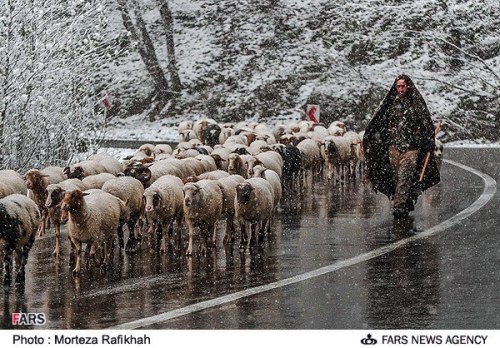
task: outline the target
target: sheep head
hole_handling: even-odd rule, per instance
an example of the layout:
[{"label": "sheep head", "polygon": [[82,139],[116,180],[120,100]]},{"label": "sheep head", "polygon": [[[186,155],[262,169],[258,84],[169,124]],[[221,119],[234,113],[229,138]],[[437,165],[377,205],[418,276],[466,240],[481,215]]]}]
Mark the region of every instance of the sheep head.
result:
[{"label": "sheep head", "polygon": [[151,178],[152,174],[150,169],[143,164],[142,163],[140,164],[136,164],[132,166],[125,169],[124,171],[124,175],[133,177],[134,178],[138,180],[142,183],[144,187],[147,187]]},{"label": "sheep head", "polygon": [[184,206],[186,207],[190,207],[195,199],[196,199],[196,197],[199,193],[201,189],[199,186],[193,183],[188,183],[183,186],[184,197]]},{"label": "sheep head", "polygon": [[64,211],[71,212],[75,212],[79,210],[79,209],[83,204],[84,200],[84,196],[88,195],[90,194],[86,192],[82,192],[80,189],[76,189],[71,191],[65,192],[64,196],[61,202],[61,209]]},{"label": "sheep head", "polygon": [[46,208],[50,208],[55,206],[59,204],[62,200],[64,196],[64,190],[60,187],[54,187],[46,190],[47,196],[46,203],[45,201],[45,206]]},{"label": "sheep head", "polygon": [[252,195],[252,191],[254,190],[253,186],[250,183],[246,182],[247,183],[242,183],[236,186],[236,198],[238,203],[241,204],[245,204],[250,201]]},{"label": "sheep head", "polygon": [[71,179],[76,178],[82,180],[84,177],[84,171],[82,167],[80,166],[74,166],[72,171],[71,167],[67,166],[69,167],[65,167],[63,173],[68,177],[66,178]]},{"label": "sheep head", "polygon": [[24,176],[24,180],[25,178],[27,188],[32,190],[36,187],[44,187],[43,178],[48,176],[47,175],[43,175],[36,169],[30,169]]}]

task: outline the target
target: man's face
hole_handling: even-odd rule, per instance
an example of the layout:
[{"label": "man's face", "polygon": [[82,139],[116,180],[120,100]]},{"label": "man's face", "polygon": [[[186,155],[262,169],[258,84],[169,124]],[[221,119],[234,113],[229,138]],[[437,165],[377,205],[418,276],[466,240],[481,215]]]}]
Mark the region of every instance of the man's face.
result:
[{"label": "man's face", "polygon": [[406,81],[403,79],[401,79],[396,81],[396,88],[397,92],[400,97],[404,97],[406,94],[408,90],[408,87]]}]

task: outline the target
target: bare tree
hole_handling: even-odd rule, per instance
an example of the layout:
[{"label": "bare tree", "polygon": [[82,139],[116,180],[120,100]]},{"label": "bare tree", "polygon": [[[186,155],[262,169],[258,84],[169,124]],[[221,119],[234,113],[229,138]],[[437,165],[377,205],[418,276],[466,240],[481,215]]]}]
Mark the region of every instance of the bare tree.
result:
[{"label": "bare tree", "polygon": [[[168,66],[172,84],[172,88],[169,87],[169,83],[157,57],[153,41],[149,33],[144,20],[141,14],[141,8],[139,3],[135,0],[117,0],[122,19],[124,26],[129,32],[144,63],[148,72],[153,80],[155,90],[152,107],[149,113],[149,118],[152,122],[155,118],[168,103],[175,101],[175,94],[179,93],[181,89],[181,83],[176,69],[175,54],[173,39],[173,27],[172,16],[168,6],[167,2],[163,1],[160,5],[160,10],[166,30],[167,46],[168,57],[169,61]],[[133,13],[133,18],[131,15],[131,9]]]},{"label": "bare tree", "polygon": [[103,127],[103,116],[94,110],[99,98],[98,85],[103,86],[100,82],[103,67],[112,59],[115,48],[101,36],[101,30],[106,24],[106,18],[102,15],[103,5],[101,0],[90,0],[85,2],[70,0],[63,3],[57,0],[7,0],[6,5],[0,7],[0,112],[0,167],[21,170],[51,164],[64,164],[77,152],[89,147]]},{"label": "bare tree", "polygon": [[157,0],[160,7],[160,12],[165,30],[166,42],[168,61],[168,70],[171,78],[172,86],[172,90],[176,93],[180,93],[182,87],[177,68],[176,63],[175,47],[174,43],[173,26],[173,18],[167,0]]}]

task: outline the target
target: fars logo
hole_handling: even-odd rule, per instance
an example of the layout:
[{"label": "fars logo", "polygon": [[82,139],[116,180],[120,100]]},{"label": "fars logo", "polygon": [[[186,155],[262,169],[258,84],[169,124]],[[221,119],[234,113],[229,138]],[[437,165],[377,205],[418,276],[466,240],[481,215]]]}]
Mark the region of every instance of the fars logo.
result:
[{"label": "fars logo", "polygon": [[12,325],[45,325],[46,321],[46,318],[44,313],[27,313],[15,312],[17,313],[12,313]]}]

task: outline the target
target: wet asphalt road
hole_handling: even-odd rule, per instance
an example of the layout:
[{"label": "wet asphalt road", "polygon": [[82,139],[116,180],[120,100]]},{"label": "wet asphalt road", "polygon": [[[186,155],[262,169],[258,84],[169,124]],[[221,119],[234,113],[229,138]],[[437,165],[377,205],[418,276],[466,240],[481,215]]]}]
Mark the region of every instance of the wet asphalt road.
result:
[{"label": "wet asphalt road", "polygon": [[[71,273],[73,266],[69,259],[67,233],[63,237],[63,255],[57,260],[52,257],[53,237],[38,238],[29,256],[25,286],[4,287],[0,295],[3,306],[0,329],[11,328],[11,312],[44,312],[48,320],[42,329],[89,329],[112,328],[181,329],[500,329],[500,239],[498,233],[500,196],[498,192],[478,211],[456,223],[447,221],[474,203],[483,193],[485,182],[476,174],[445,161],[442,170],[442,182],[419,198],[413,221],[393,226],[390,203],[384,195],[376,194],[361,184],[343,186],[320,182],[301,193],[286,195],[273,225],[272,232],[256,250],[240,253],[238,246],[224,247],[221,232],[216,251],[204,256],[187,257],[174,245],[167,254],[150,253],[148,248],[133,256],[115,251],[114,267],[102,276],[97,269],[88,269],[75,278]],[[447,148],[444,158],[467,165],[498,180],[500,171],[500,149]],[[443,222],[445,226],[426,236],[431,228]]]}]

